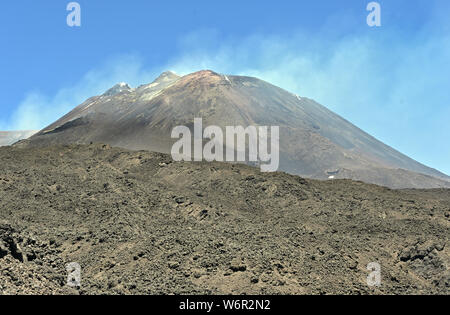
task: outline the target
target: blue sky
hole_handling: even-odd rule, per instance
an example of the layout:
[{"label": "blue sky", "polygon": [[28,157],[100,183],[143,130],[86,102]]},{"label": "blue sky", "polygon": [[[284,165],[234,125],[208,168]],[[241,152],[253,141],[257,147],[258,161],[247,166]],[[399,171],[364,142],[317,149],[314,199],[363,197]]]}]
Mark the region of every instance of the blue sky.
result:
[{"label": "blue sky", "polygon": [[0,94],[0,130],[17,129],[41,129],[89,97],[101,93],[117,82],[125,81],[134,86],[152,81],[160,72],[171,69],[181,74],[207,68],[223,73],[254,75],[300,95],[313,98],[384,142],[421,162],[450,174],[450,21],[450,0],[381,0],[382,26],[371,29],[366,23],[368,0],[264,1],[260,0],[222,1],[201,0],[181,1],[137,0],[123,1],[101,0],[78,0],[81,7],[81,28],[69,28],[66,23],[68,0],[41,1],[31,0],[17,0],[2,3],[0,11]]}]

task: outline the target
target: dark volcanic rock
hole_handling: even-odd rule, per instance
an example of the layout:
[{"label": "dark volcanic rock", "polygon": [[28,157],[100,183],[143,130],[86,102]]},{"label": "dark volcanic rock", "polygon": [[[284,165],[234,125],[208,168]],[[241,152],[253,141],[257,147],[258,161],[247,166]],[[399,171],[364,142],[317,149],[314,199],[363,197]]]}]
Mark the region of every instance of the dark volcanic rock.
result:
[{"label": "dark volcanic rock", "polygon": [[[256,169],[243,165],[212,163],[173,163],[168,156],[160,153],[136,152],[94,144],[21,149],[14,147],[0,148],[0,282],[0,294],[202,294],[449,294],[449,227],[450,191],[445,189],[427,190],[394,190],[350,180],[320,181],[305,179],[283,173],[262,174]],[[65,287],[67,277],[66,264],[76,261],[82,268],[81,286],[78,290]],[[373,288],[366,285],[367,264],[377,261],[381,266],[382,286]]]}]

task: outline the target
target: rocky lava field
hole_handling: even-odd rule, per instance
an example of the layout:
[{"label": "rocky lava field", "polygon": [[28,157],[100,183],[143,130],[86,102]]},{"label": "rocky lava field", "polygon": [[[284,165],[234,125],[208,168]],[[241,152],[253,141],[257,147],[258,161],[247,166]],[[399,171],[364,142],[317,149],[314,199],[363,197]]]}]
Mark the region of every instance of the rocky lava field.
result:
[{"label": "rocky lava field", "polygon": [[[0,147],[0,294],[449,294],[450,279],[449,266],[450,189],[420,190],[395,190],[351,180],[317,181],[281,173],[263,173],[246,165],[213,163],[173,163],[169,155],[140,151],[134,152],[99,144],[25,148],[15,147]],[[66,264],[77,261],[82,267],[80,288],[69,288],[66,284],[67,277]],[[369,272],[366,268],[371,261],[381,264],[381,287],[369,287],[366,282]]]}]

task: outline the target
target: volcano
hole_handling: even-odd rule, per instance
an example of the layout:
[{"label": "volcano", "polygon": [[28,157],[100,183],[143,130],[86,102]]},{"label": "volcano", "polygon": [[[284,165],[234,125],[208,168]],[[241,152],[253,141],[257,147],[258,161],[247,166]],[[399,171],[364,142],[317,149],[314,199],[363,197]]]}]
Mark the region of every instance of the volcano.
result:
[{"label": "volcano", "polygon": [[183,76],[170,72],[164,72],[152,83],[133,88],[125,83],[117,84],[102,95],[92,97],[50,125],[28,139],[20,142],[15,146],[46,146],[60,144],[77,144],[102,143],[133,150],[147,150],[169,154],[175,140],[171,138],[171,131],[177,126],[193,127],[194,118],[202,118],[204,127],[214,125],[224,128],[228,126],[279,126],[280,171],[315,179],[352,179],[394,188],[450,188],[450,177],[412,159],[381,142],[338,115],[311,99],[294,94],[254,77],[223,75],[207,69]]}]

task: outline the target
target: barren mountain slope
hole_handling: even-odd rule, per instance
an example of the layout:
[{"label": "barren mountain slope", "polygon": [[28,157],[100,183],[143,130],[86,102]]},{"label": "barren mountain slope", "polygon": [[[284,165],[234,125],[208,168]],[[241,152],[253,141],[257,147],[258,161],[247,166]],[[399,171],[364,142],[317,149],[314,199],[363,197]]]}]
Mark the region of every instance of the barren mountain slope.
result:
[{"label": "barren mountain slope", "polygon": [[[449,268],[450,190],[394,190],[350,180],[316,181],[281,173],[260,173],[257,169],[242,165],[218,163],[172,163],[170,156],[157,153],[127,151],[96,144],[23,149],[12,147],[0,148],[0,281],[0,294],[26,293],[191,294],[308,294],[381,294],[449,294],[450,281]],[[79,290],[65,288],[66,271],[65,264],[78,261],[82,268],[82,284]],[[371,289],[366,282],[369,262],[377,262],[381,265],[382,285]]]},{"label": "barren mountain slope", "polygon": [[172,129],[177,125],[192,126],[194,118],[202,117],[204,126],[215,125],[222,127],[241,125],[245,127],[251,125],[280,126],[280,170],[299,175],[325,180],[331,173],[337,178],[351,178],[396,188],[414,187],[419,188],[450,187],[449,177],[411,159],[380,142],[337,115],[312,100],[295,95],[256,78],[220,75],[211,71],[201,71],[180,78],[171,72],[162,74],[154,83],[133,89],[123,84],[115,87],[103,95],[91,98],[70,113],[31,138],[28,144],[39,145],[100,142],[129,149],[143,149],[168,153],[174,141],[170,137]]},{"label": "barren mountain slope", "polygon": [[11,145],[20,140],[26,139],[34,134],[38,132],[38,130],[29,130],[25,131],[0,131],[0,146],[6,146]]}]

